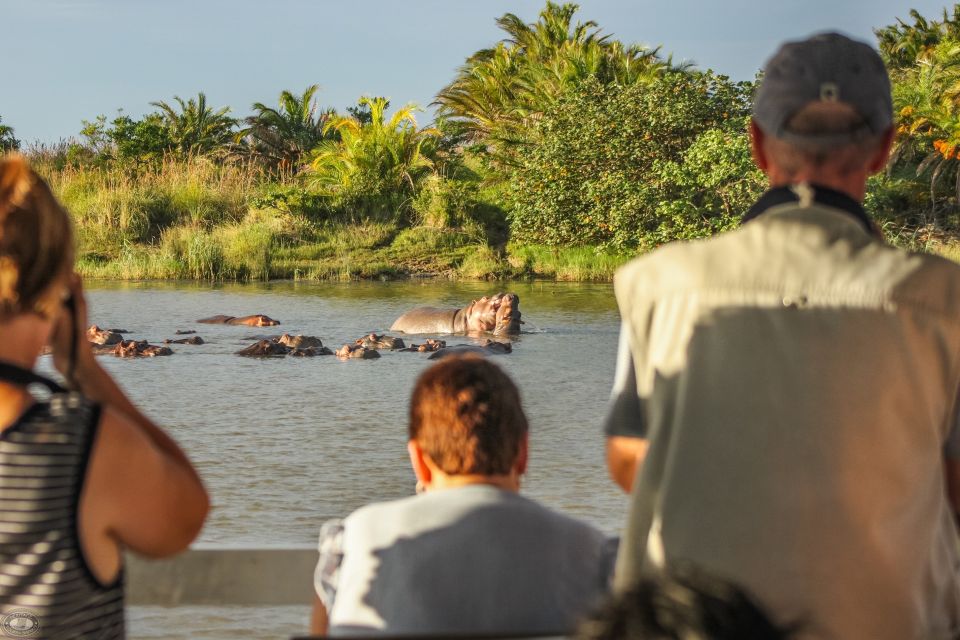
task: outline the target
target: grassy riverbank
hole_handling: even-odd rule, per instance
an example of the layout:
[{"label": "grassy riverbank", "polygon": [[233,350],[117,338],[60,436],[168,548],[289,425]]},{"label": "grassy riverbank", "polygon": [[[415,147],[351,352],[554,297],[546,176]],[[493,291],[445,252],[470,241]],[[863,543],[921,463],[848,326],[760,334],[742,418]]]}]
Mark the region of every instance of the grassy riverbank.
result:
[{"label": "grassy riverbank", "polygon": [[[485,279],[539,278],[567,281],[609,281],[617,268],[636,254],[586,246],[552,247],[506,240],[503,220],[480,220],[461,211],[438,211],[436,204],[415,207],[411,215],[352,216],[330,210],[295,178],[278,178],[264,173],[252,165],[218,164],[201,158],[187,161],[172,160],[151,168],[134,171],[84,167],[58,167],[38,161],[37,165],[74,218],[79,243],[78,270],[86,277],[119,280],[195,279],[200,280],[257,280],[280,279],[321,280],[385,279],[426,277]],[[960,261],[960,241],[947,235],[928,236],[887,229],[894,243],[938,253]]]},{"label": "grassy riverbank", "polygon": [[[334,215],[295,180],[271,177],[251,165],[217,164],[203,159],[165,162],[155,168],[127,172],[101,168],[38,166],[74,219],[79,242],[78,267],[82,275],[95,278],[139,280],[144,279],[251,280],[281,279],[338,280],[424,276],[451,278],[544,278],[574,281],[608,281],[617,267],[632,256],[589,247],[559,248],[509,242],[487,226],[497,227],[497,221],[482,223],[458,212],[447,216],[423,214],[366,216]],[[442,220],[460,220],[460,224],[442,224]]]}]

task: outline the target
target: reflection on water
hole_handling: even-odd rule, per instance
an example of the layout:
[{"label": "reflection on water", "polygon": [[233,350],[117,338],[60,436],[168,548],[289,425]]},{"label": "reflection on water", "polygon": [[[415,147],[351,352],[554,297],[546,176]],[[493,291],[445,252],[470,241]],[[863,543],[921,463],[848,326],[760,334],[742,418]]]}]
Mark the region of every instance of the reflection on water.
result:
[{"label": "reflection on water", "polygon": [[[372,331],[385,332],[395,318],[414,305],[463,306],[473,298],[496,292],[497,283],[432,282],[315,284],[286,282],[255,285],[135,284],[90,284],[90,322],[131,330],[132,337],[157,341],[173,337],[176,330],[196,329],[206,345],[175,345],[172,357],[129,361],[104,357],[102,361],[147,413],[171,431],[197,464],[213,496],[214,509],[201,538],[203,542],[245,544],[314,543],[320,524],[329,517],[341,517],[367,502],[410,495],[415,483],[405,453],[407,400],[416,376],[428,365],[425,354],[386,352],[379,360],[342,362],[333,357],[248,359],[233,355],[257,334],[299,333],[316,336],[333,349]],[[513,283],[508,286],[520,296],[525,332],[514,341],[514,353],[496,358],[519,385],[531,423],[531,459],[522,491],[557,509],[587,519],[608,532],[615,533],[624,518],[625,502],[609,481],[603,464],[600,424],[613,376],[618,320],[611,286],[593,284]],[[244,315],[262,312],[283,322],[274,328],[197,325],[194,320],[215,314]]]}]

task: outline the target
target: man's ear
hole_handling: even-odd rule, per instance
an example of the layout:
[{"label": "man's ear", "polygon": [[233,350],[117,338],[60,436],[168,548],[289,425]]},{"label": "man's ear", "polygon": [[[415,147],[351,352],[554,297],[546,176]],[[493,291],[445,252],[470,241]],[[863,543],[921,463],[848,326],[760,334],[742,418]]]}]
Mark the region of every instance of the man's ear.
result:
[{"label": "man's ear", "polygon": [[516,462],[514,466],[514,470],[517,476],[521,476],[526,472],[528,463],[529,441],[529,436],[527,433],[521,441]]},{"label": "man's ear", "polygon": [[766,174],[769,167],[769,160],[764,150],[763,145],[765,138],[765,134],[755,121],[751,118],[750,125],[751,153],[754,161],[758,168]]},{"label": "man's ear", "polygon": [[870,175],[878,173],[884,169],[889,159],[895,135],[893,126],[891,125],[883,135],[883,139],[876,153],[873,157],[868,167],[868,171]]},{"label": "man's ear", "polygon": [[409,440],[407,446],[408,452],[411,464],[418,481],[424,486],[429,485],[432,479],[432,473],[429,466],[426,462],[426,455],[418,444],[414,440]]}]

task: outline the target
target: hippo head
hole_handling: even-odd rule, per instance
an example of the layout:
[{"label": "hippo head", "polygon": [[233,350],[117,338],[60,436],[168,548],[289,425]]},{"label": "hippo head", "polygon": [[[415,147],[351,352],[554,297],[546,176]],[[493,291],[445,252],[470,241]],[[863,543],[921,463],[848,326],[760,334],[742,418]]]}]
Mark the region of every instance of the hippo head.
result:
[{"label": "hippo head", "polygon": [[265,315],[259,314],[252,316],[253,322],[253,326],[265,327],[266,326],[276,326],[280,324],[279,322]]},{"label": "hippo head", "polygon": [[507,335],[519,333],[521,323],[518,296],[512,293],[498,293],[491,297],[485,296],[472,302],[467,308],[467,328],[469,332],[488,332],[497,335]]},{"label": "hippo head", "polygon": [[494,331],[494,335],[514,335],[520,333],[521,318],[521,314],[519,310],[519,297],[513,293],[498,293],[494,298],[496,309],[496,323]]}]

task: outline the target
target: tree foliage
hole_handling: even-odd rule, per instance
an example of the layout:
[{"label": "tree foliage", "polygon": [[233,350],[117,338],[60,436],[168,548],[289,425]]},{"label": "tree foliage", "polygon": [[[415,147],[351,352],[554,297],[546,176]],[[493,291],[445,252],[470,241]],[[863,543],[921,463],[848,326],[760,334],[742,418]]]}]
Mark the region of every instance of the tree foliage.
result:
[{"label": "tree foliage", "polygon": [[928,56],[932,49],[943,40],[960,40],[960,5],[955,5],[951,17],[944,8],[941,21],[929,20],[913,8],[909,13],[912,24],[902,19],[897,19],[897,24],[884,27],[875,30],[879,48],[886,64],[893,71],[913,67],[917,61]]},{"label": "tree foliage", "polygon": [[14,129],[7,125],[2,125],[2,118],[0,118],[0,153],[8,151],[14,151],[20,149],[21,143],[15,136]]},{"label": "tree foliage", "polygon": [[86,150],[102,161],[114,160],[135,165],[140,164],[154,164],[162,159],[164,155],[175,148],[165,121],[159,113],[149,114],[138,120],[121,113],[108,124],[105,116],[101,115],[92,121],[83,121],[82,135],[86,142]]},{"label": "tree foliage", "polygon": [[574,4],[557,4],[549,0],[536,23],[528,24],[512,13],[505,14],[496,22],[506,36],[493,47],[478,51],[461,66],[454,80],[437,94],[435,102],[442,116],[461,120],[474,141],[482,141],[493,153],[508,154],[512,146],[525,140],[527,131],[544,112],[569,90],[590,77],[602,84],[629,85],[650,80],[670,68],[670,63],[660,58],[657,50],[635,45],[626,45],[603,34],[595,21],[573,22],[578,6]]},{"label": "tree foliage", "polygon": [[238,140],[246,141],[251,151],[271,166],[296,173],[305,154],[329,138],[329,131],[325,133],[324,128],[327,122],[335,113],[332,109],[319,110],[314,97],[320,86],[315,84],[306,88],[300,96],[284,90],[279,97],[279,108],[275,109],[258,102],[251,107],[255,113],[244,120],[246,126],[237,135]]},{"label": "tree foliage", "polygon": [[674,72],[640,85],[606,85],[592,78],[564,95],[538,124],[534,139],[512,177],[512,230],[515,239],[552,245],[603,244],[622,249],[651,246],[677,238],[702,236],[731,226],[762,189],[762,179],[751,161],[746,131],[750,86],[708,73]]},{"label": "tree foliage", "polygon": [[[960,200],[960,85],[960,4],[954,6],[952,14],[944,10],[942,20],[928,20],[915,11],[911,11],[912,24],[899,20],[897,24],[876,30],[881,51],[890,70],[893,84],[894,105],[898,121],[892,169],[913,173],[927,191],[925,199],[928,207],[908,222],[940,225],[944,213],[955,211]],[[909,218],[910,212],[904,212],[903,218]]]},{"label": "tree foliage", "polygon": [[337,133],[337,140],[326,140],[316,147],[312,155],[312,184],[322,192],[346,200],[353,200],[362,205],[368,205],[375,200],[380,204],[396,210],[402,208],[414,193],[419,182],[433,170],[438,132],[434,127],[419,128],[414,115],[416,109],[412,104],[398,109],[388,119],[385,113],[388,103],[384,98],[362,98],[359,103],[370,109],[370,122],[363,123],[353,116],[341,116],[330,118],[324,127],[325,133]]},{"label": "tree foliage", "polygon": [[228,115],[230,108],[225,107],[215,110],[207,105],[205,93],[200,92],[196,99],[192,98],[185,101],[177,95],[173,97],[179,108],[175,107],[164,101],[151,102],[151,105],[159,108],[169,136],[173,143],[175,150],[184,155],[202,155],[226,150],[233,141],[236,120]]}]

